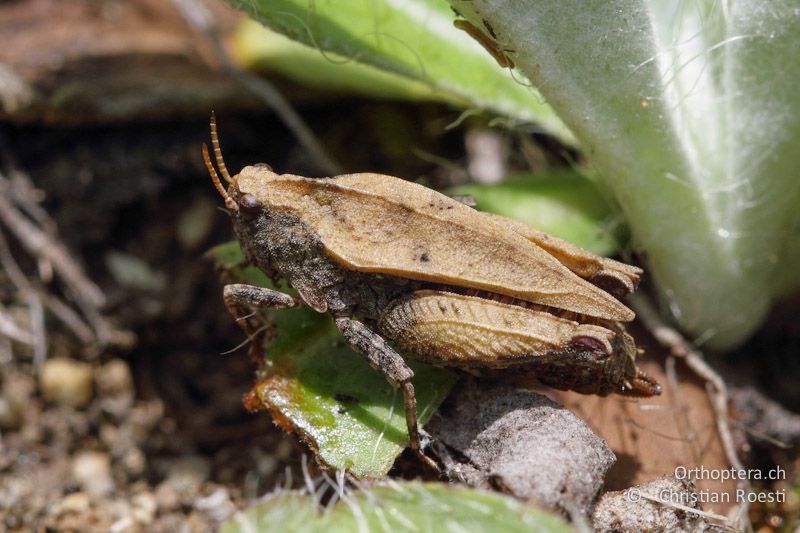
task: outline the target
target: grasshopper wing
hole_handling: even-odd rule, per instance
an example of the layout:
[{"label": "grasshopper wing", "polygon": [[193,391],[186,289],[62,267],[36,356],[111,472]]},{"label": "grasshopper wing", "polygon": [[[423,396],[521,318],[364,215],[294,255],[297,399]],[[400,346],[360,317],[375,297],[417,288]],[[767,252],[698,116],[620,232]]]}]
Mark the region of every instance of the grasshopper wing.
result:
[{"label": "grasshopper wing", "polygon": [[485,216],[519,234],[543,249],[576,274],[616,296],[621,297],[631,293],[636,289],[643,271],[637,267],[595,255],[569,242],[531,227],[521,222],[496,214],[484,212]]},{"label": "grasshopper wing", "polygon": [[608,320],[629,321],[635,317],[633,312],[609,294],[582,279],[533,242],[477,211],[431,189],[394,177],[368,173],[344,175],[328,179],[315,179],[269,173],[267,182],[248,166],[238,177],[238,187],[272,209],[284,210],[298,216],[318,235],[322,245],[330,256],[350,270],[379,273],[405,278],[489,291],[552,307]]}]

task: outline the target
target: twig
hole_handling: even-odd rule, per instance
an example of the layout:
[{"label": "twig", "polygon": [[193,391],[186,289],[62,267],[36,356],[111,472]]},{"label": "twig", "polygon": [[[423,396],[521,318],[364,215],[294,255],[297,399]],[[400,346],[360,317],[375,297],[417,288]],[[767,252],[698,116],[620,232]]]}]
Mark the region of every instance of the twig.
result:
[{"label": "twig", "polygon": [[768,433],[763,432],[737,421],[732,421],[736,426],[753,437],[768,443],[776,447],[787,451],[793,447],[791,445],[767,434]]},{"label": "twig", "polygon": [[279,91],[268,81],[237,66],[224,48],[212,16],[205,5],[199,0],[172,0],[190,26],[206,36],[211,44],[216,57],[225,72],[247,89],[260,98],[275,112],[304,148],[322,171],[330,175],[342,174],[340,165],[328,154],[313,132]]},{"label": "twig", "polygon": [[49,216],[40,203],[44,198],[43,192],[35,187],[24,173],[15,170],[15,166],[11,157],[3,156],[4,165],[8,170],[8,187],[15,204],[19,206],[23,212],[36,222],[46,233],[53,234],[56,230],[56,224]]},{"label": "twig", "polygon": [[97,343],[101,346],[125,342],[125,332],[116,331],[102,314],[100,310],[105,303],[105,296],[99,287],[86,277],[81,267],[72,258],[67,248],[60,242],[55,234],[56,224],[39,205],[35,190],[24,174],[16,171],[14,184],[0,173],[0,220],[26,251],[43,265],[55,271],[64,282],[64,291],[76,304],[90,325],[91,330],[79,315],[60,300],[32,282],[24,275],[14,259],[6,239],[0,233],[0,263],[20,292],[27,299],[31,317],[32,334],[37,342],[34,348],[34,362],[40,364],[44,361],[47,347],[44,324],[44,306],[73,331],[84,344]]},{"label": "twig", "polygon": [[73,331],[77,338],[84,344],[91,344],[97,340],[95,333],[91,329],[75,311],[55,296],[48,294],[39,287],[35,287],[25,276],[14,259],[7,241],[0,230],[0,263],[9,278],[28,301],[28,305],[31,313],[32,333],[36,343],[34,355],[34,361],[42,363],[46,354],[46,335],[44,325],[44,313],[42,309],[42,303],[52,314]]},{"label": "twig", "polygon": [[48,310],[75,334],[78,339],[85,345],[91,344],[97,340],[97,336],[93,331],[75,311],[55,296],[47,294],[41,295]]},{"label": "twig", "polygon": [[51,263],[55,269],[68,285],[74,289],[76,300],[88,308],[98,308],[103,306],[105,302],[105,297],[102,291],[84,275],[81,268],[73,261],[65,247],[61,243],[56,241],[32,223],[14,207],[7,197],[8,181],[0,174],[0,219],[15,236],[24,248],[34,257],[41,258]]},{"label": "twig", "polygon": [[2,231],[0,231],[0,264],[13,284],[17,287],[23,297],[27,302],[30,319],[31,330],[30,334],[33,348],[33,362],[38,366],[42,364],[46,357],[47,344],[43,310],[40,297],[33,289],[14,259],[7,241]]},{"label": "twig", "polygon": [[35,340],[32,334],[19,327],[16,323],[6,312],[4,307],[0,304],[0,334],[17,342],[31,346],[35,345]]},{"label": "twig", "polygon": [[[712,368],[708,364],[700,353],[676,330],[665,323],[661,318],[656,310],[646,298],[635,293],[628,298],[638,317],[658,342],[670,350],[672,356],[684,360],[689,368],[698,376],[706,381],[706,388],[715,414],[717,430],[727,459],[732,468],[743,471],[744,467],[736,451],[729,421],[727,386],[721,376]],[[738,482],[739,488],[749,493],[752,489],[749,480],[740,478]],[[736,512],[739,517],[746,515],[749,504],[746,497]]]}]

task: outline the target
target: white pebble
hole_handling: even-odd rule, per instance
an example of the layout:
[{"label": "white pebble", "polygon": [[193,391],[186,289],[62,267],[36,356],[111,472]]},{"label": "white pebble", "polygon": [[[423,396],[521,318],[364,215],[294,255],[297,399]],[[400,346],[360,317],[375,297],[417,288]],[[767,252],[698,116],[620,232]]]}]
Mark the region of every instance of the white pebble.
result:
[{"label": "white pebble", "polygon": [[93,373],[91,364],[66,358],[54,358],[46,361],[40,373],[40,387],[45,400],[77,408],[85,406],[91,401],[93,393],[92,378]]},{"label": "white pebble", "polygon": [[114,483],[111,472],[111,461],[109,455],[103,453],[91,451],[80,452],[73,460],[72,467],[72,475],[76,482],[80,484],[88,493],[96,497],[108,495],[114,490]]}]

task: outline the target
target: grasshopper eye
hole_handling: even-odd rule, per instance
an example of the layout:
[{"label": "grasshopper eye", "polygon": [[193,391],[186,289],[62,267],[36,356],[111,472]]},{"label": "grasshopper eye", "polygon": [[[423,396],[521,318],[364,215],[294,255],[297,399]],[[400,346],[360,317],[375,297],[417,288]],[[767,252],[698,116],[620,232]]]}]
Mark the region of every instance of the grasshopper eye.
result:
[{"label": "grasshopper eye", "polygon": [[262,210],[263,206],[253,195],[247,193],[238,198],[238,203],[240,208],[244,213],[251,214],[256,214]]}]

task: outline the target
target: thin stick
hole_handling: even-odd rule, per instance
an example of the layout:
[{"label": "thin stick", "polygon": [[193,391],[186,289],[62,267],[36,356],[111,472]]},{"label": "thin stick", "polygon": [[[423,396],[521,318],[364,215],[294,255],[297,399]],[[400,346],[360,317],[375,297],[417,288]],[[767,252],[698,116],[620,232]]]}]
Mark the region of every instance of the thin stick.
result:
[{"label": "thin stick", "polygon": [[0,176],[0,219],[15,236],[22,246],[34,257],[41,258],[51,263],[55,269],[68,285],[74,288],[76,298],[90,307],[98,308],[105,304],[105,296],[99,288],[83,274],[82,270],[70,256],[67,250],[61,243],[56,241],[33,224],[14,207],[8,200],[6,195],[7,183],[5,179]]},{"label": "thin stick", "polygon": [[86,324],[76,311],[71,308],[58,298],[52,295],[46,294],[41,295],[44,301],[44,304],[51,313],[73,332],[76,336],[83,344],[88,345],[96,341],[97,337],[90,327]]},{"label": "thin stick", "polygon": [[31,324],[31,333],[34,363],[38,366],[42,364],[46,358],[47,344],[43,310],[40,296],[33,288],[14,259],[7,241],[0,230],[0,263],[9,278],[16,287],[22,296],[27,301]]},{"label": "thin stick", "polygon": [[0,304],[0,335],[4,336],[19,343],[31,346],[35,345],[35,340],[32,334],[20,328],[7,312],[6,312],[4,307]]},{"label": "thin stick", "polygon": [[[656,310],[646,298],[638,294],[634,294],[629,297],[629,302],[639,318],[658,342],[667,348],[674,357],[684,360],[689,368],[698,376],[706,381],[706,387],[715,415],[718,434],[723,447],[724,452],[729,463],[734,469],[740,470],[745,469],[737,454],[729,422],[727,386],[721,376],[712,368],[708,364],[700,353],[676,330],[665,323],[661,318]],[[739,488],[747,492],[751,492],[751,486],[748,479],[738,479]],[[737,511],[738,516],[745,516],[749,504],[746,497]]]},{"label": "thin stick", "polygon": [[[115,330],[99,310],[105,303],[105,296],[101,289],[88,278],[78,263],[73,259],[65,245],[60,242],[56,235],[48,233],[45,228],[56,228],[55,224],[42,209],[39,217],[32,219],[26,213],[31,212],[31,206],[27,209],[17,205],[12,200],[23,203],[32,201],[31,197],[12,195],[10,182],[0,173],[0,220],[27,252],[42,264],[52,268],[64,282],[64,293],[75,302],[93,330],[92,341],[101,345],[126,343],[129,336],[127,332]],[[75,313],[63,312],[67,308],[56,299],[50,298],[42,288],[36,287],[22,273],[11,255],[8,245],[4,239],[0,243],[0,258],[5,269],[23,294],[27,296],[32,314],[32,326],[39,344],[35,354],[35,362],[43,363],[46,353],[43,302],[64,322],[73,329],[81,340],[87,340],[86,330],[80,327],[81,321]]]},{"label": "thin stick", "polygon": [[242,69],[235,64],[225,49],[211,15],[205,5],[199,0],[172,0],[189,25],[207,37],[223,70],[247,89],[260,98],[274,111],[322,171],[330,175],[342,174],[340,165],[328,154],[313,132],[279,91],[269,81]]},{"label": "thin stick", "polygon": [[732,421],[734,425],[740,428],[747,433],[756,438],[769,443],[772,445],[785,450],[793,448],[789,443],[782,441],[763,432],[737,421]]},{"label": "thin stick", "polygon": [[16,166],[12,158],[4,153],[2,159],[9,175],[8,177],[9,191],[13,197],[14,203],[17,205],[46,232],[51,233],[56,231],[56,223],[50,218],[45,209],[41,207],[40,202],[44,199],[44,194],[33,185],[27,175],[20,171],[16,170]]}]

